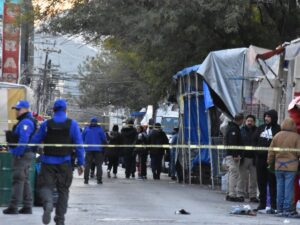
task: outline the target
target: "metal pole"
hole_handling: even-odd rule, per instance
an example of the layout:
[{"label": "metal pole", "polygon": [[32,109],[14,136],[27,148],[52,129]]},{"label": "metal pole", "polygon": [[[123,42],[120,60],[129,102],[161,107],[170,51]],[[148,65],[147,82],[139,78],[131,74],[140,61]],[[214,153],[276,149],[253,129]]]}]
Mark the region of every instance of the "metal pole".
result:
[{"label": "metal pole", "polygon": [[38,95],[37,93],[37,100],[36,104],[37,106],[36,105],[37,109],[37,114],[41,113],[40,112],[40,102],[41,88],[41,84],[39,81],[38,85],[37,90]]},{"label": "metal pole", "polygon": [[[210,147],[209,151],[210,157],[211,173],[211,179],[212,189],[214,189],[214,169],[213,160],[213,156],[212,151],[213,151]],[[209,145],[211,145],[211,123],[209,109],[207,112],[208,129],[208,134],[209,132],[208,138],[209,136]]]},{"label": "metal pole", "polygon": [[46,95],[47,94],[46,87],[47,71],[48,56],[49,52],[47,50],[46,53],[44,65],[43,81],[42,84],[43,82],[42,89],[42,98],[43,102],[42,100],[43,103],[42,108],[42,112],[45,113],[45,107],[44,109],[45,105]]},{"label": "metal pole", "polygon": [[[185,156],[184,149],[185,148],[181,148],[182,158],[182,175],[183,183],[185,183],[185,159],[184,154]],[[181,136],[181,143],[184,144],[185,137],[184,136],[184,117],[182,117],[180,123],[181,121],[181,133],[182,131]],[[182,90],[183,90],[182,86],[183,80],[185,78],[180,77],[180,92],[182,95]],[[183,108],[184,106],[184,102],[183,103]],[[184,99],[182,100],[184,101]]]},{"label": "metal pole", "polygon": [[189,117],[188,126],[189,135],[188,144],[189,148],[188,146],[188,159],[189,161],[188,160],[189,177],[189,184],[191,184],[191,165],[192,167],[191,162],[191,151],[190,147],[191,143],[191,77],[192,76],[188,75],[188,85],[189,89],[188,96]]},{"label": "metal pole", "polygon": [[[201,137],[200,120],[200,115],[199,108],[200,110],[199,104],[199,100],[200,94],[198,80],[198,74],[196,73],[195,72],[196,89],[196,100],[197,118],[197,129],[198,143],[200,146],[201,142]],[[198,149],[199,163],[199,184],[201,185],[203,184],[202,177],[202,158],[201,149]]]},{"label": "metal pole", "polygon": [[284,65],[284,59],[285,55],[283,52],[280,56],[279,68],[278,75],[277,85],[275,86],[276,90],[275,88],[276,91],[274,95],[275,97],[273,103],[273,107],[278,113],[279,118],[278,122],[280,123],[282,120],[282,116],[280,107],[282,102],[282,97],[281,99],[282,91],[282,85],[284,72],[283,73]]}]

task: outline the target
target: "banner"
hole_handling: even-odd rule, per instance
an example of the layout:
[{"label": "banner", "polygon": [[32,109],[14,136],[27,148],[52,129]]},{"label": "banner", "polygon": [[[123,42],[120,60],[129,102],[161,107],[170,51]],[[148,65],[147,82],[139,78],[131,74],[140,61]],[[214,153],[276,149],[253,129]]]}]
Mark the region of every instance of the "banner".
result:
[{"label": "banner", "polygon": [[18,83],[19,67],[19,54],[20,32],[20,24],[18,20],[20,16],[20,7],[18,4],[8,3],[4,4],[3,27],[3,43],[2,68],[2,76],[1,80],[5,82]]}]

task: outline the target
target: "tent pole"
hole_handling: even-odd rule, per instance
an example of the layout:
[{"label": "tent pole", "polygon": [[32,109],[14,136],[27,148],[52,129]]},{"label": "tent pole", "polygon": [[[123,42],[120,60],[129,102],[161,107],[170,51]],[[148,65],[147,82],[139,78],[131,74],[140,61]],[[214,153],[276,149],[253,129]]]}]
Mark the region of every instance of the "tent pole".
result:
[{"label": "tent pole", "polygon": [[[214,189],[214,172],[213,159],[212,148],[209,149],[210,158],[211,174],[211,179],[212,189]],[[209,145],[211,145],[211,123],[209,110],[207,111],[208,127],[209,141]]]},{"label": "tent pole", "polygon": [[188,158],[189,162],[188,160],[189,177],[189,184],[191,184],[191,165],[192,167],[191,162],[191,151],[190,147],[191,143],[191,113],[192,115],[191,110],[191,76],[188,76],[188,83],[189,91],[188,96],[189,112],[189,122],[188,120],[189,126],[188,124],[189,132],[189,136],[188,143],[189,147],[188,148]]},{"label": "tent pole", "polygon": [[[182,175],[183,183],[185,183],[185,153],[184,148],[181,148],[182,158]],[[184,126],[184,118],[182,118],[181,120],[182,130],[181,128],[182,136],[182,141],[181,141],[183,145],[185,143],[184,130],[185,129]],[[183,88],[183,83],[182,85],[184,77],[181,77],[180,80],[180,89],[182,92]],[[184,99],[183,100],[184,102]]]},{"label": "tent pole", "polygon": [[[199,74],[195,73],[196,90],[196,101],[197,119],[197,129],[198,145],[201,145],[201,137],[200,120],[200,115],[199,108],[200,110],[199,104],[199,100],[200,94],[198,80],[198,75]],[[198,149],[199,165],[199,184],[201,185],[203,184],[202,177],[202,161],[201,148]]]}]

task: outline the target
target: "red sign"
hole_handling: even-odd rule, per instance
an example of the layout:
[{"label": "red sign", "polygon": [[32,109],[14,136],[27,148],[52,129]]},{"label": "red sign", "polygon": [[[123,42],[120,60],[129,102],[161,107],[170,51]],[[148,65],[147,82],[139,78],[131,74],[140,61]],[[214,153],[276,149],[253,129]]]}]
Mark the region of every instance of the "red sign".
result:
[{"label": "red sign", "polygon": [[2,81],[7,82],[16,83],[18,82],[19,68],[19,54],[20,32],[20,24],[18,20],[20,17],[20,7],[18,4],[8,3],[4,3],[3,26],[3,40],[2,71]]}]

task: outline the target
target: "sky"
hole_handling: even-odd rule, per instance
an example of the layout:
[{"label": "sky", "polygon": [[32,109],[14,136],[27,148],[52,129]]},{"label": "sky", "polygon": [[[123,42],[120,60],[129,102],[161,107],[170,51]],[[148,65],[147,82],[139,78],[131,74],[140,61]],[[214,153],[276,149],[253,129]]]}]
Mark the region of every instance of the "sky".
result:
[{"label": "sky", "polygon": [[[4,1],[6,0],[0,0],[0,15],[3,15],[3,11]],[[17,3],[21,1],[22,0],[11,0],[12,3]]]}]

